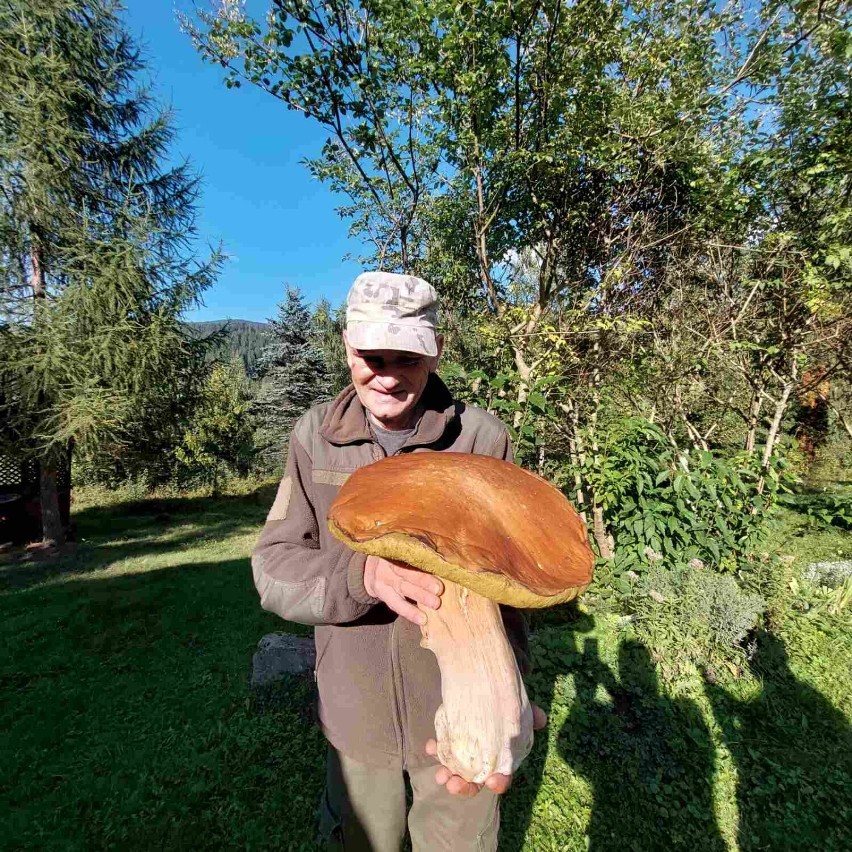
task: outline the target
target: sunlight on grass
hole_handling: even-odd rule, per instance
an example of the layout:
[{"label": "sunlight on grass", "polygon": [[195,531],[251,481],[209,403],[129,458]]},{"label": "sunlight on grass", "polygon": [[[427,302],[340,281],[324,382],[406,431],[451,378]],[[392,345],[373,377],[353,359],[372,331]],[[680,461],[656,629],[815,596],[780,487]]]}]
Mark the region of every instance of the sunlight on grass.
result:
[{"label": "sunlight on grass", "polygon": [[[310,632],[261,611],[252,584],[248,556],[266,512],[266,494],[248,493],[220,497],[114,500],[109,506],[75,505],[79,549],[57,563],[4,566],[0,629],[7,654],[0,665],[0,758],[14,784],[0,784],[0,804],[9,815],[6,841],[18,849],[167,848],[315,849],[314,816],[323,781],[324,740],[312,719],[312,688],[302,679],[288,683],[274,707],[257,704],[248,687],[251,656],[261,635],[278,630]],[[783,640],[765,637],[755,671],[723,672],[710,684],[696,672],[667,683],[623,620],[578,608],[570,618],[541,622],[534,632],[530,695],[551,717],[502,806],[501,852],[674,848],[701,850],[818,849],[850,849],[852,683],[850,638],[804,616],[783,627]]]}]

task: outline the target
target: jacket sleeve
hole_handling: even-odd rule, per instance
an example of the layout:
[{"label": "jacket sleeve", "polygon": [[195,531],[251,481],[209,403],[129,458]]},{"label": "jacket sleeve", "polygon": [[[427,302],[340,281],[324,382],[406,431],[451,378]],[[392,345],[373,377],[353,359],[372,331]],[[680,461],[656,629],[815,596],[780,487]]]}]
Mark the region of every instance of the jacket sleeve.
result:
[{"label": "jacket sleeve", "polygon": [[353,552],[342,543],[324,536],[322,543],[312,495],[312,461],[296,437],[291,435],[286,471],[260,537],[252,553],[252,566],[254,581],[263,608],[291,621],[311,625],[348,623],[364,615],[377,601],[366,593],[363,583],[365,555]]},{"label": "jacket sleeve", "polygon": [[[525,675],[529,673],[531,668],[531,658],[529,644],[527,620],[522,611],[513,607],[502,605],[500,607],[504,625],[511,646],[515,654],[521,674]],[[504,428],[496,441],[491,453],[495,457],[510,462],[515,461],[510,436]]]}]

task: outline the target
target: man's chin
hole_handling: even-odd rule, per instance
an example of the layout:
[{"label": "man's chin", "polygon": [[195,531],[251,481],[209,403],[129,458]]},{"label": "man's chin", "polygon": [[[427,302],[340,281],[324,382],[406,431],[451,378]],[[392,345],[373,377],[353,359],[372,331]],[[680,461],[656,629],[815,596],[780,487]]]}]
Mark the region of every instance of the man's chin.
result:
[{"label": "man's chin", "polygon": [[379,398],[378,400],[373,399],[374,405],[370,406],[370,411],[374,418],[381,424],[389,423],[394,424],[409,417],[414,406],[409,400],[401,401],[392,398],[388,399]]}]

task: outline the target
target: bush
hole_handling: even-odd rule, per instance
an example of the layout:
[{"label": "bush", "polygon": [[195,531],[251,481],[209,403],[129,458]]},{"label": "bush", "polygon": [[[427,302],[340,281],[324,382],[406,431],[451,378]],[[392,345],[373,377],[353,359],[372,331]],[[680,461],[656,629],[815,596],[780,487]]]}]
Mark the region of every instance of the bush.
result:
[{"label": "bush", "polygon": [[181,487],[208,486],[215,492],[224,478],[232,474],[245,475],[249,473],[255,455],[252,439],[253,423],[249,413],[250,398],[246,390],[246,376],[241,362],[237,359],[228,365],[218,365],[214,367],[204,387],[201,399],[185,431],[180,445],[175,449],[176,469],[175,483]]},{"label": "bush", "polygon": [[815,526],[820,527],[835,526],[845,529],[852,529],[852,493],[835,493],[826,491],[819,493],[786,494],[782,496],[780,501],[784,506],[805,516]]},{"label": "bush", "polygon": [[783,474],[783,460],[768,471],[762,494],[758,493],[759,461],[743,453],[724,458],[708,451],[676,452],[660,428],[642,418],[626,418],[613,424],[601,445],[597,465],[588,454],[582,475],[603,508],[605,523],[615,542],[614,568],[617,575],[628,570],[644,573],[657,553],[668,563],[697,559],[733,573],[741,557],[755,548],[766,534],[766,522]]},{"label": "bush", "polygon": [[705,666],[719,660],[732,660],[742,654],[741,641],[756,625],[765,608],[765,600],[759,595],[742,589],[733,576],[718,574],[703,566],[698,559],[689,564],[679,564],[672,568],[666,568],[660,563],[653,565],[644,578],[636,577],[634,591],[630,599],[634,614],[633,620],[637,634],[661,663],[664,674],[675,675],[690,665]]}]

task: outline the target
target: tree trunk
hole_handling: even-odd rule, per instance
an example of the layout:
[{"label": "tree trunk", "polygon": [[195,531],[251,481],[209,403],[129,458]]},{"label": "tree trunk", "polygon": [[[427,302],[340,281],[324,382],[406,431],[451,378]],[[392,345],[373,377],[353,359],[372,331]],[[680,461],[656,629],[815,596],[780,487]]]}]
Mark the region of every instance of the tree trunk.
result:
[{"label": "tree trunk", "polygon": [[770,427],[762,459],[762,472],[757,487],[758,494],[762,494],[765,488],[766,474],[776,446],[780,436],[780,426],[787,407],[790,395],[795,383],[791,381],[784,387],[781,398],[776,403],[775,412]]},{"label": "tree trunk", "polygon": [[756,434],[759,421],[759,416],[762,405],[762,398],[756,391],[753,395],[749,411],[748,429],[745,447],[746,453],[753,454],[756,443]]},{"label": "tree trunk", "polygon": [[593,532],[602,558],[607,559],[613,557],[613,551],[607,534],[603,516],[603,511],[602,507],[598,505],[594,505],[593,510]]},{"label": "tree trunk", "polygon": [[[592,373],[591,389],[592,393],[593,407],[590,417],[590,422],[592,445],[591,449],[593,467],[596,472],[600,469],[600,459],[597,433],[598,417],[600,405],[600,397],[601,375],[599,359],[601,347],[600,342],[602,334],[599,328],[593,347],[595,364]],[[602,506],[599,505],[597,496],[592,488],[593,518],[593,532],[602,558],[609,559],[614,555],[611,540],[607,533],[604,521]]]},{"label": "tree trunk", "polygon": [[585,461],[583,450],[582,438],[579,434],[579,426],[576,406],[573,400],[569,399],[568,403],[560,403],[559,407],[568,418],[568,425],[564,430],[567,438],[571,463],[573,469],[574,489],[577,510],[584,523],[588,526],[588,520],[586,512],[586,500],[581,472],[581,468]]},{"label": "tree trunk", "polygon": [[[65,543],[65,532],[62,524],[58,498],[57,481],[58,460],[56,451],[48,451],[39,458],[40,476],[40,504],[42,523],[42,536],[44,544],[48,546],[60,546]],[[32,245],[30,254],[31,268],[31,277],[30,282],[35,303],[43,302],[47,296],[41,247],[36,236],[32,234]],[[38,320],[34,317],[34,322]]]},{"label": "tree trunk", "polygon": [[40,458],[40,501],[42,524],[42,533],[43,543],[47,546],[62,546],[65,542],[65,532],[62,522],[59,504],[57,482],[57,461],[55,453],[49,452]]}]

